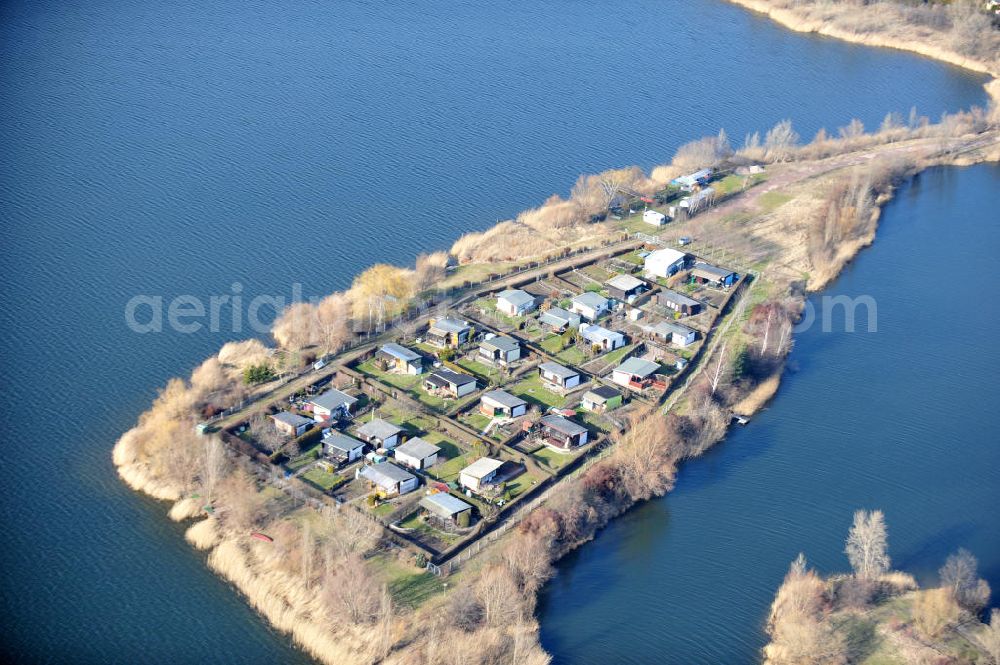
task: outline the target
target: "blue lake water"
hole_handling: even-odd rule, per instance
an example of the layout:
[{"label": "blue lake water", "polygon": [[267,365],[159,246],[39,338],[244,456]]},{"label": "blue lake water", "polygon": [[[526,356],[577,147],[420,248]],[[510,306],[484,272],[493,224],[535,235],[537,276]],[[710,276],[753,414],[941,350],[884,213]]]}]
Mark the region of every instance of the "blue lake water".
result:
[{"label": "blue lake water", "polygon": [[[849,571],[843,544],[856,508],[885,510],[894,565],[932,584],[946,557],[960,546],[974,552],[992,589],[1000,589],[1000,535],[995,514],[1000,502],[1000,449],[992,417],[1000,406],[997,384],[1000,361],[993,350],[1000,312],[988,297],[982,277],[1000,243],[994,199],[1000,188],[1000,166],[983,165],[967,169],[939,169],[922,174],[887,206],[874,247],[863,252],[824,295],[872,298],[877,304],[877,332],[868,332],[865,306],[859,307],[855,333],[846,332],[843,308],[835,308],[828,333],[819,322],[799,334],[779,394],[770,407],[702,458],[683,465],[674,493],[634,510],[559,564],[559,574],[544,594],[541,611],[542,641],[560,663],[740,663],[758,661],[768,607],[791,561],[801,550],[822,573]],[[812,298],[817,314],[823,311],[822,296]]]},{"label": "blue lake water", "polygon": [[[872,127],[889,111],[916,108],[931,116],[983,102],[982,77],[905,54],[865,49],[787,31],[720,1],[532,2],[323,2],[76,0],[11,0],[0,5],[0,367],[0,423],[4,431],[0,616],[4,660],[149,663],[307,661],[284,637],[270,630],[182,539],[183,528],[163,518],[164,506],[128,491],[115,477],[109,450],[170,376],[183,374],[227,340],[248,332],[137,335],[126,327],[122,309],[133,295],[227,294],[238,281],[246,295],[289,295],[297,282],[309,297],[345,287],[356,272],[375,261],[411,262],[419,251],[446,248],[460,233],[481,228],[569,187],[580,171],[667,161],[679,144],[723,127],[735,138],[790,116],[803,136],[859,118]],[[673,546],[674,523],[656,517],[618,539],[638,554]],[[713,458],[735,483],[744,453],[735,438],[683,476],[678,498]],[[560,638],[562,608],[543,613],[545,643],[566,663],[585,658]],[[817,417],[781,396],[773,411],[740,436],[753,436],[781,413],[810,427]],[[609,556],[605,538],[565,564],[553,595],[575,574],[589,575],[585,556]],[[782,549],[778,560],[755,560],[754,603],[791,556]],[[631,579],[648,593],[657,583],[619,567],[604,571],[604,592]],[[613,528],[627,530],[649,512],[675,507],[673,497],[635,512]],[[661,646],[697,639],[690,633],[658,625]],[[821,371],[832,387],[842,380],[835,349]],[[829,542],[804,533],[801,544],[822,558]],[[702,518],[706,528],[746,517],[731,512]],[[837,495],[844,479],[831,461],[829,494]],[[847,515],[836,509],[829,537],[838,539]],[[744,622],[737,641],[758,641],[755,624]],[[907,519],[889,511],[890,524],[901,537]],[[810,353],[806,339],[795,353],[804,368]],[[984,243],[967,246],[973,257],[992,249]],[[632,597],[614,613],[643,607]],[[663,567],[681,568],[685,559],[663,560]],[[925,367],[939,368],[937,347]]]}]

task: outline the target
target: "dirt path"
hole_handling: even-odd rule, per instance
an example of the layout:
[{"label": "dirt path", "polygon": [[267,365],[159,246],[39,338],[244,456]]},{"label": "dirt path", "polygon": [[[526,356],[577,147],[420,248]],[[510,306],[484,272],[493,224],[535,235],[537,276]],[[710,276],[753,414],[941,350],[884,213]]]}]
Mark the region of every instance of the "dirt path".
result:
[{"label": "dirt path", "polygon": [[[727,200],[695,218],[703,224],[739,211],[763,210],[759,199],[767,193],[785,190],[809,180],[818,178],[838,170],[868,162],[881,157],[918,156],[928,157],[939,151],[942,144],[939,138],[909,140],[896,144],[864,148],[857,151],[818,160],[785,163],[773,167],[773,174],[763,183]],[[1000,136],[996,131],[986,135],[950,140],[948,146],[948,153],[961,154],[1000,143]]]}]

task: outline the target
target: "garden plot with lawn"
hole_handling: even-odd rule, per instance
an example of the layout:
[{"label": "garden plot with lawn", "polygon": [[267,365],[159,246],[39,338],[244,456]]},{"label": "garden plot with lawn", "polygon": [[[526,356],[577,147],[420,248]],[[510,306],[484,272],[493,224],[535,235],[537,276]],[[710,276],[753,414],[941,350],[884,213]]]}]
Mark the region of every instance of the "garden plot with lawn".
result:
[{"label": "garden plot with lawn", "polygon": [[551,407],[562,408],[565,404],[566,398],[544,387],[538,374],[534,374],[522,380],[509,389],[509,392],[532,404],[534,404],[544,409]]}]

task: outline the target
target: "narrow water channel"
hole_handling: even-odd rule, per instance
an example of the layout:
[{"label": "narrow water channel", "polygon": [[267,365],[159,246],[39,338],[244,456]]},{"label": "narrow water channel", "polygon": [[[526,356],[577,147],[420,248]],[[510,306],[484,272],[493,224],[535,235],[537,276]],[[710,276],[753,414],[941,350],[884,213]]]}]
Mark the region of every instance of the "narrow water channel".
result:
[{"label": "narrow water channel", "polygon": [[845,332],[845,318],[838,308],[827,333],[819,322],[799,334],[780,392],[767,410],[702,458],[684,464],[674,493],[634,510],[559,564],[557,577],[546,589],[540,609],[543,644],[559,663],[748,663],[758,661],[767,609],[790,561],[802,550],[822,573],[847,570],[842,544],[856,508],[882,508],[887,516],[893,565],[931,583],[947,554],[962,546],[975,553],[992,588],[1000,590],[1000,441],[994,420],[1000,409],[1000,356],[995,352],[1000,315],[991,281],[1000,244],[1000,219],[996,206],[1000,166],[934,169],[903,188],[886,208],[875,245],[862,253],[829,290],[810,299],[820,313],[824,296],[871,297],[877,304],[877,332],[866,332],[864,307],[858,308],[857,332]]}]

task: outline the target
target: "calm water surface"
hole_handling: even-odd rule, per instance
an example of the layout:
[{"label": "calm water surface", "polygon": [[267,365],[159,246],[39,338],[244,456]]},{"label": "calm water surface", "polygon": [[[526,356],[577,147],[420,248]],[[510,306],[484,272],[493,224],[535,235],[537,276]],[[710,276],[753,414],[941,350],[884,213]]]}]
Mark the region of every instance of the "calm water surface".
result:
[{"label": "calm water surface", "polygon": [[[182,541],[183,528],[163,519],[163,506],[124,489],[110,464],[110,448],[170,376],[183,374],[227,340],[247,332],[135,335],[124,325],[123,306],[133,295],[224,294],[238,281],[246,294],[288,295],[297,281],[309,296],[345,287],[356,272],[378,259],[409,263],[418,251],[446,248],[461,232],[484,227],[569,186],[580,171],[665,161],[680,143],[724,127],[736,138],[790,116],[803,135],[859,117],[871,127],[888,111],[917,108],[931,116],[983,102],[982,77],[917,58],[788,33],[739,9],[714,1],[455,2],[12,0],[0,4],[0,363],[0,424],[4,433],[0,610],[3,656],[27,662],[298,662],[306,658],[270,629]],[[632,515],[611,531],[637,555],[672,542],[675,525],[658,516],[627,532],[644,514],[677,504],[673,498]],[[657,607],[672,602],[668,596],[651,596],[653,567],[634,572],[620,566],[593,573],[603,581],[593,600],[631,579]],[[560,635],[574,614],[547,612],[546,642],[564,662],[582,659]],[[761,590],[792,555],[764,548],[756,534]],[[705,539],[656,559],[672,569],[721,541]],[[672,648],[695,635],[659,623],[652,632]],[[612,620],[643,607],[637,594],[613,607]],[[553,595],[578,571],[585,578],[586,561],[568,562]],[[747,516],[728,513],[701,520],[704,529]],[[939,369],[943,350],[936,347],[920,368]],[[844,479],[832,463],[828,488],[835,495]],[[751,449],[734,443],[719,449],[719,459]],[[738,627],[742,640],[756,640],[756,624]],[[715,594],[725,593],[722,578],[703,577]],[[813,537],[790,548],[828,549]],[[901,535],[906,519],[890,510],[890,520]],[[843,379],[823,368],[831,386]],[[835,510],[834,532],[847,515]],[[745,436],[765,430],[764,417]],[[611,557],[600,543],[592,556]],[[694,466],[681,485],[691,488]]]},{"label": "calm water surface", "polygon": [[827,295],[871,296],[877,301],[877,332],[845,333],[842,310],[829,334],[816,325],[799,335],[778,397],[769,408],[704,457],[683,465],[674,493],[647,504],[614,523],[594,541],[560,563],[558,576],[548,587],[541,608],[542,641],[560,663],[746,663],[758,660],[768,606],[792,559],[801,551],[824,573],[850,569],[842,545],[856,508],[882,508],[887,515],[893,564],[932,584],[945,557],[960,546],[975,553],[992,588],[1000,590],[1000,533],[995,512],[1000,503],[1000,447],[992,417],[1000,408],[1000,358],[993,352],[1000,313],[981,281],[1000,245],[996,195],[1000,188],[1000,166],[985,165],[966,169],[936,170],[922,175],[886,208],[878,239],[830,288]]}]

